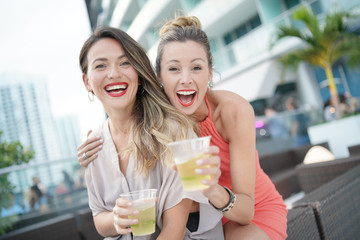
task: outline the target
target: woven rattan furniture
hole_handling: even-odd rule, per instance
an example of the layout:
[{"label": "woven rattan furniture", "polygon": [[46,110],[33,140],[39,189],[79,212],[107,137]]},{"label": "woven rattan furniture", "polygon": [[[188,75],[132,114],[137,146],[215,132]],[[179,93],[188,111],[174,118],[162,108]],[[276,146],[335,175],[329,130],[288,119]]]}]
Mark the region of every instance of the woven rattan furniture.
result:
[{"label": "woven rattan furniture", "polygon": [[[260,165],[263,170],[270,178],[278,191],[283,197],[285,199],[289,197],[293,194],[301,191],[300,185],[298,181],[297,173],[295,168],[298,164],[302,163],[307,152],[310,148],[314,146],[309,144],[303,146],[280,152],[264,155],[259,157]],[[316,144],[328,148],[328,143]]]},{"label": "woven rattan furniture", "polygon": [[306,207],[310,207],[314,210],[321,239],[339,239],[346,240],[359,239],[360,235],[360,228],[359,224],[360,220],[360,165],[359,165],[308,194],[303,198],[293,204],[294,209]]},{"label": "woven rattan furniture", "polygon": [[77,227],[76,219],[74,214],[66,214],[61,216],[57,217],[38,223],[21,228],[11,232],[5,235],[0,237],[1,239],[6,240],[37,240],[41,239],[62,240],[68,239],[75,240],[80,240],[80,236]]},{"label": "woven rattan furniture", "polygon": [[318,230],[316,219],[312,207],[307,206],[301,207],[293,209],[289,209],[287,217],[288,222],[287,223],[287,236],[288,234],[287,240],[302,240],[307,239],[316,240],[320,239],[320,234]]},{"label": "woven rattan furniture", "polygon": [[360,155],[360,144],[358,145],[353,145],[348,147],[349,152],[350,156]]},{"label": "woven rattan furniture", "polygon": [[324,162],[315,163],[309,164],[299,164],[296,169],[298,180],[302,190],[306,193],[309,193],[319,187],[328,182],[352,168],[360,164],[360,154],[352,156],[345,158],[337,159]]}]

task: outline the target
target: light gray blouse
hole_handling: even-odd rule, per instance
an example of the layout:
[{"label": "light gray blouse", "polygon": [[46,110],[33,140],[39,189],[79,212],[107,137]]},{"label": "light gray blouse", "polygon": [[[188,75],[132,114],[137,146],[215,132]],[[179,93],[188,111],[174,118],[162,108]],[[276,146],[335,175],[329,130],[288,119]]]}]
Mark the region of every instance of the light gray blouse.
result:
[{"label": "light gray blouse", "polygon": [[156,239],[160,232],[162,227],[162,213],[178,204],[184,198],[189,198],[200,203],[200,221],[198,231],[191,233],[188,230],[185,239],[209,239],[220,240],[224,238],[221,221],[222,214],[216,211],[208,202],[207,198],[202,195],[201,192],[184,192],[182,186],[181,181],[176,171],[173,170],[160,163],[159,163],[151,170],[147,176],[140,175],[135,170],[135,159],[130,157],[125,176],[120,170],[117,152],[109,130],[108,121],[107,119],[99,128],[92,132],[92,136],[99,136],[104,140],[102,150],[98,152],[98,156],[93,162],[89,164],[85,171],[85,179],[87,186],[90,207],[94,217],[102,212],[112,211],[116,201],[120,194],[136,190],[153,188],[158,190],[157,194],[158,200],[156,204],[156,232],[150,235],[132,238],[130,234],[113,237],[108,237],[104,239],[120,239],[124,240],[133,239],[145,240],[152,239]]}]

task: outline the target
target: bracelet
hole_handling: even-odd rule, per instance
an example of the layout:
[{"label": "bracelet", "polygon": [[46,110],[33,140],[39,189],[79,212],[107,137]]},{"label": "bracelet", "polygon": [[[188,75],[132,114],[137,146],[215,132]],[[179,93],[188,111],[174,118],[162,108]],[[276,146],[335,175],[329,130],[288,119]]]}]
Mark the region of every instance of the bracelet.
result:
[{"label": "bracelet", "polygon": [[217,210],[223,213],[225,213],[229,211],[234,207],[236,199],[236,195],[228,188],[224,186],[223,186],[225,190],[229,193],[230,197],[228,204],[224,207],[222,208],[218,208],[213,205],[210,201],[209,199],[209,202],[210,204]]}]

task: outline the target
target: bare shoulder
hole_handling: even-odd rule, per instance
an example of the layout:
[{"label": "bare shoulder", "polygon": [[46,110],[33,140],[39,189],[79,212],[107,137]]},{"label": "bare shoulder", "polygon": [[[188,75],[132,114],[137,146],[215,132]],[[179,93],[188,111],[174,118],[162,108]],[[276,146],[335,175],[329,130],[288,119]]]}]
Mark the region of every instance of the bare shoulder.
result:
[{"label": "bare shoulder", "polygon": [[228,115],[236,116],[241,117],[239,116],[249,117],[254,115],[254,111],[250,103],[245,99],[239,95],[235,93],[229,91],[221,90],[213,90],[212,93],[212,97],[217,104],[216,110],[221,116],[228,117]]},{"label": "bare shoulder", "polygon": [[212,104],[213,111],[213,115],[212,117],[216,127],[221,135],[225,140],[229,141],[245,131],[247,131],[254,128],[255,116],[254,111],[251,105],[247,100],[240,96],[232,92],[220,90],[213,90],[213,91],[209,100]]}]

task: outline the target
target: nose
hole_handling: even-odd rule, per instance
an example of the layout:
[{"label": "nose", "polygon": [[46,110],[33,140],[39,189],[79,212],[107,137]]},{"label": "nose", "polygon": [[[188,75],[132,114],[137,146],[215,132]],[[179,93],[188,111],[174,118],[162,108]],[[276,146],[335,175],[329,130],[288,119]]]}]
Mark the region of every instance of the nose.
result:
[{"label": "nose", "polygon": [[192,84],[193,81],[191,76],[190,72],[186,71],[185,70],[181,76],[180,83],[183,84]]},{"label": "nose", "polygon": [[108,76],[110,79],[114,79],[119,77],[121,76],[121,72],[119,68],[118,70],[118,66],[111,66],[108,71]]}]

